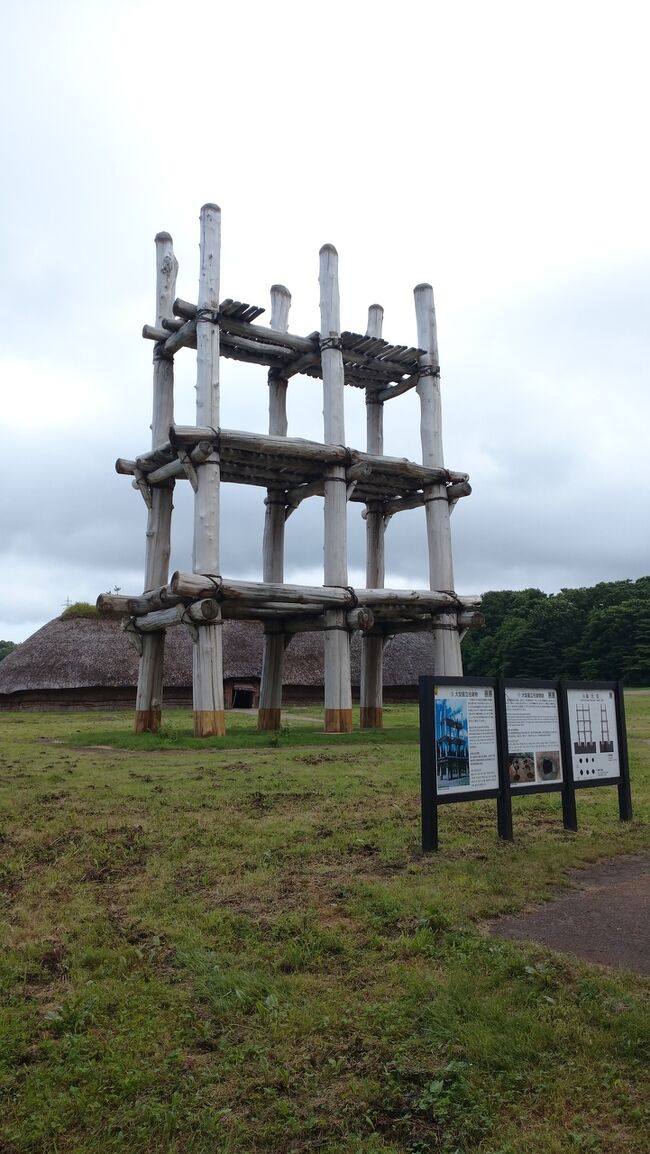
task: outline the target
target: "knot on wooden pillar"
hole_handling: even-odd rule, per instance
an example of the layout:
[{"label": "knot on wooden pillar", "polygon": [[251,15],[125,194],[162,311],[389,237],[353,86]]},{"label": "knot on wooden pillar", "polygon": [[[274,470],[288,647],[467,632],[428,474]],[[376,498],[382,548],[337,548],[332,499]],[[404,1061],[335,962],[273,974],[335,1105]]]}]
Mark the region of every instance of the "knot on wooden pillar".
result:
[{"label": "knot on wooden pillar", "polygon": [[343,350],[342,339],[338,336],[328,336],[330,337],[321,338],[319,345],[321,352],[330,349]]},{"label": "knot on wooden pillar", "polygon": [[436,378],[440,378],[440,365],[423,365],[418,367],[417,374],[418,378],[421,378],[429,376]]},{"label": "knot on wooden pillar", "polygon": [[203,306],[196,309],[195,319],[198,321],[207,321],[216,325],[219,325],[219,314],[217,309],[214,309],[208,306]]}]

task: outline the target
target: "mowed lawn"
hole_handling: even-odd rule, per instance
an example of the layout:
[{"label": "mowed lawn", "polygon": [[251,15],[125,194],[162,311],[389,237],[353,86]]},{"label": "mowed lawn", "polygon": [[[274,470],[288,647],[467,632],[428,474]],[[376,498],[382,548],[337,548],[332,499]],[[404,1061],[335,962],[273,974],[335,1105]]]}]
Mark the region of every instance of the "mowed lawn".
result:
[{"label": "mowed lawn", "polygon": [[647,1154],[650,1144],[650,981],[487,935],[488,919],[523,909],[562,891],[569,869],[610,856],[648,849],[650,824],[650,693],[626,696],[635,821],[618,823],[615,788],[578,793],[579,834],[563,832],[557,794],[514,800],[515,843],[498,842],[493,801],[445,807],[440,816],[441,851],[424,858],[420,852],[417,708],[388,708],[383,735],[324,736],[319,710],[291,710],[280,736],[257,735],[253,715],[228,714],[229,737],[202,744],[192,739],[189,713],[168,713],[162,738],[134,737],[129,713],[0,714],[0,912],[3,918],[0,1037],[0,1146],[1,1154],[106,1152],[400,1154],[565,1154]]}]

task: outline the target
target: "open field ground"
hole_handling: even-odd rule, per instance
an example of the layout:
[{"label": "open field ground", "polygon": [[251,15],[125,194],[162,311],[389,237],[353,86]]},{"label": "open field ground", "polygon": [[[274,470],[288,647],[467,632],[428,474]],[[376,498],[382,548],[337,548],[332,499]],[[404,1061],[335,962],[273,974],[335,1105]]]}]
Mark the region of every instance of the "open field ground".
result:
[{"label": "open field ground", "polygon": [[252,715],[228,714],[228,738],[194,742],[188,713],[169,713],[161,738],[133,736],[127,713],[0,714],[0,911],[4,924],[0,972],[0,1150],[5,1154],[151,1152],[165,1154],[563,1154],[648,1154],[650,1125],[650,981],[486,934],[487,919],[522,910],[560,892],[574,866],[648,849],[650,824],[650,694],[636,691],[626,697],[635,820],[619,824],[614,788],[578,793],[578,835],[563,831],[557,794],[514,800],[515,843],[497,842],[493,801],[446,807],[440,815],[441,852],[424,858],[419,849],[419,766],[415,707],[389,707],[383,735],[324,736],[318,709],[293,710],[279,736],[257,735]]}]

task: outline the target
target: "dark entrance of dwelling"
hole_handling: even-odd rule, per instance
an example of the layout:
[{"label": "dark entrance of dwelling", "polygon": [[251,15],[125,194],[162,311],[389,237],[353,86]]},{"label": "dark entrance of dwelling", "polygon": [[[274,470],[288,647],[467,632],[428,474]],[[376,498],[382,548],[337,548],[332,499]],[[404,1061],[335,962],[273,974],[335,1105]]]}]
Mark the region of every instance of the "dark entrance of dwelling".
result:
[{"label": "dark entrance of dwelling", "polygon": [[254,708],[254,698],[255,696],[254,689],[249,686],[242,686],[234,685],[232,693],[232,709],[250,709]]}]

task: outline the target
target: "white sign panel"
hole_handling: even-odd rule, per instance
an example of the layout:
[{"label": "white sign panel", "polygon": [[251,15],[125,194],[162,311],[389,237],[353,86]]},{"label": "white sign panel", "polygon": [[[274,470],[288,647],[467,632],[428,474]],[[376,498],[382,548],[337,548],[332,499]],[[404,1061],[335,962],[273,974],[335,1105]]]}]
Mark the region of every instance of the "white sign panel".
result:
[{"label": "white sign panel", "polygon": [[612,690],[584,689],[568,689],[567,694],[574,781],[578,783],[582,781],[616,778],[620,776],[620,769],[615,695]]},{"label": "white sign panel", "polygon": [[511,786],[517,789],[562,781],[562,765],[558,697],[555,689],[506,687],[505,693],[508,740],[508,770]]},{"label": "white sign panel", "polygon": [[490,687],[461,685],[444,685],[435,688],[435,727],[437,788],[439,793],[451,792],[460,793],[483,790],[497,790],[499,785],[495,698],[494,689]]}]

